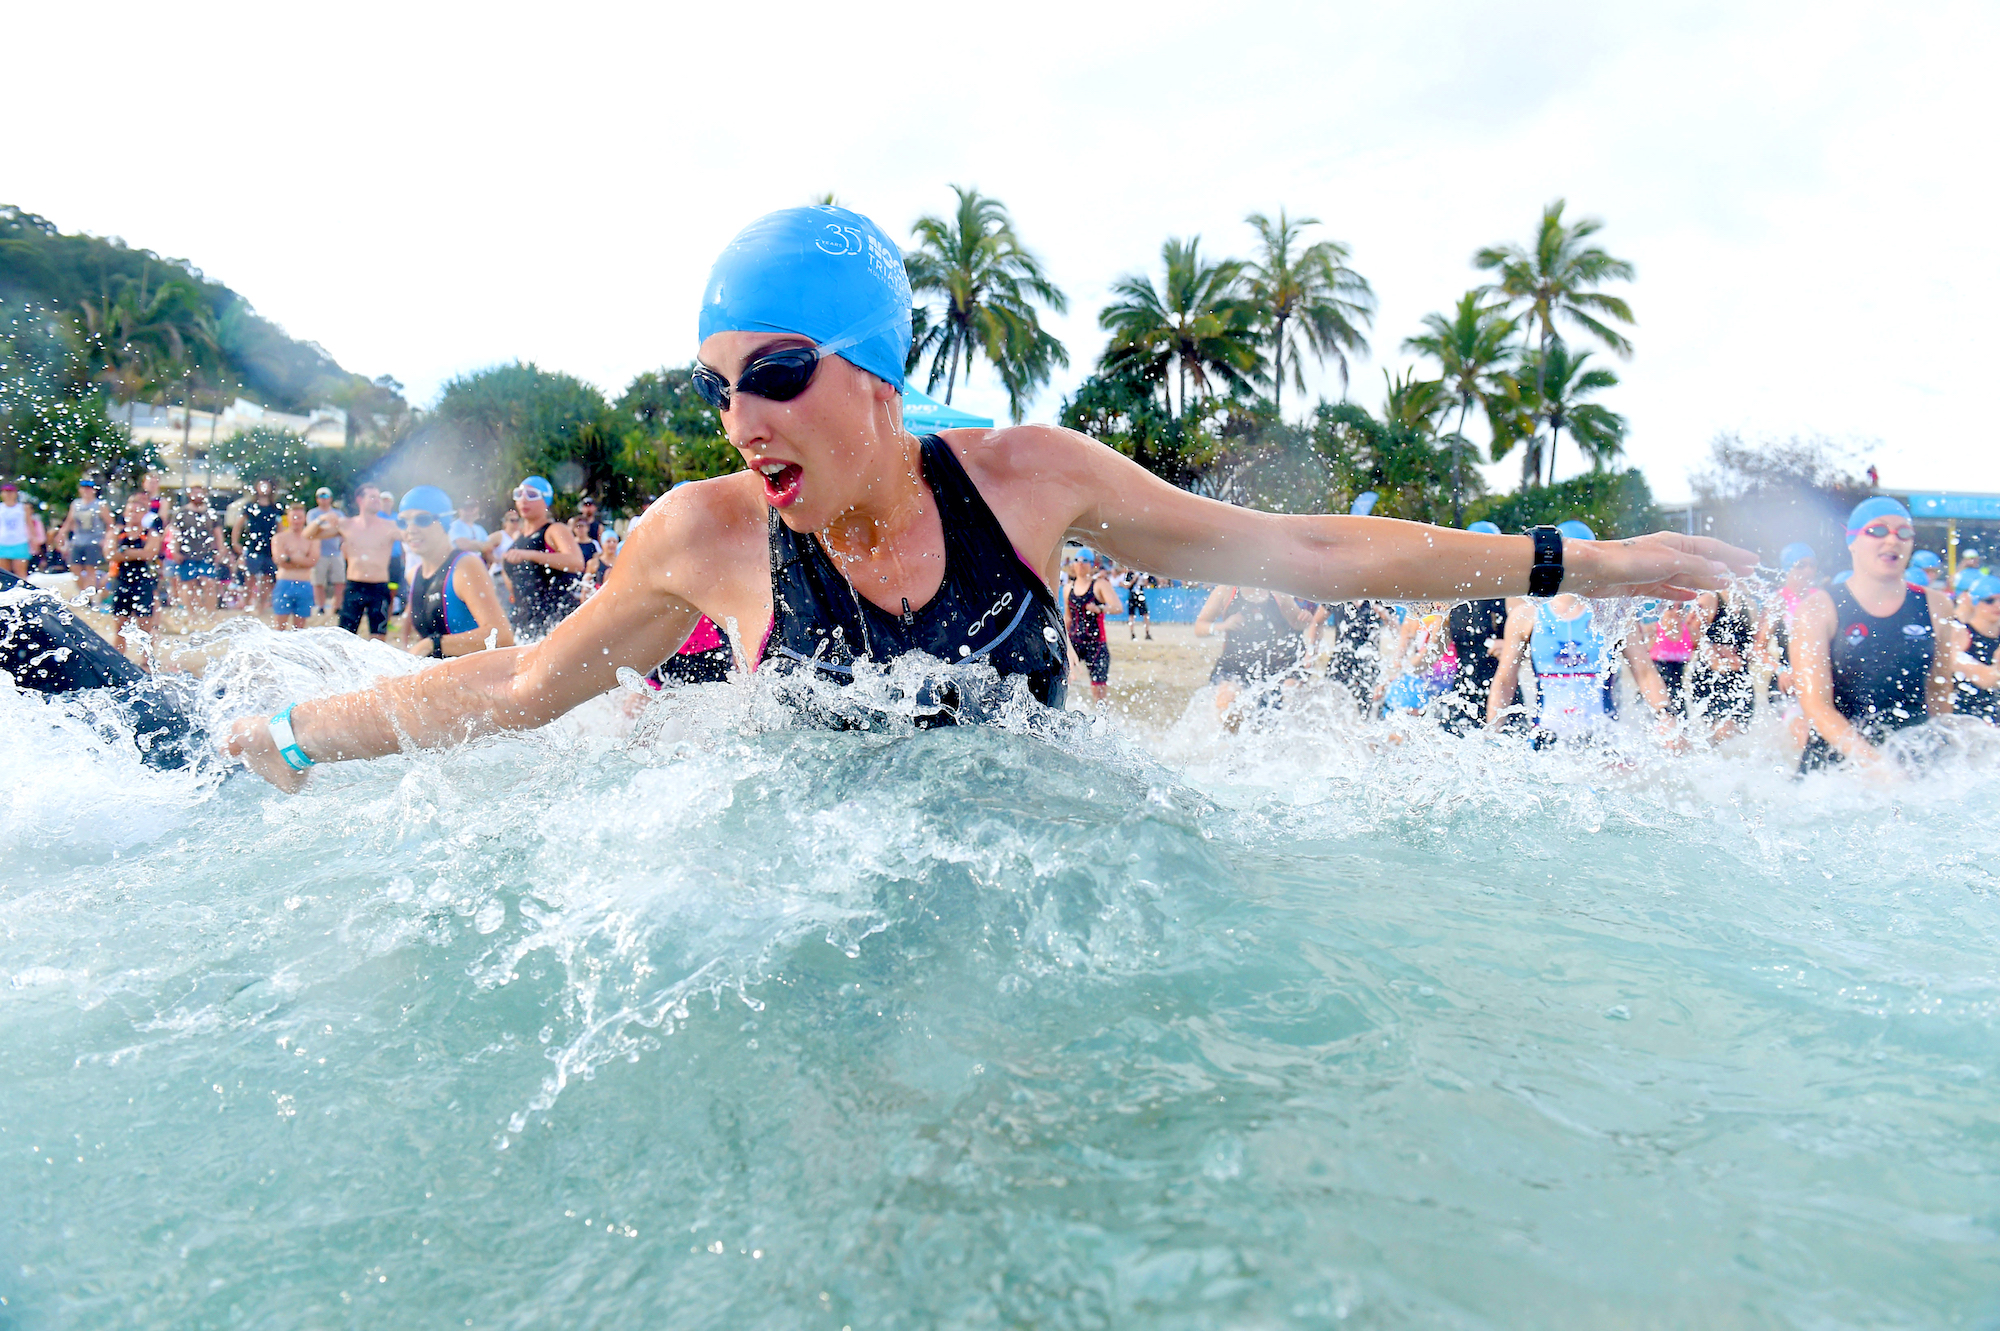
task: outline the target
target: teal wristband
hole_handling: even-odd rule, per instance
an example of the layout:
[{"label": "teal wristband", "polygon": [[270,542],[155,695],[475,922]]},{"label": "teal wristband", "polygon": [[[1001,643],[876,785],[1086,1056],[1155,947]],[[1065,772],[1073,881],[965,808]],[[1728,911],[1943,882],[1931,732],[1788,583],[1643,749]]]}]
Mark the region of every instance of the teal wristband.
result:
[{"label": "teal wristband", "polygon": [[271,735],[287,765],[296,771],[303,771],[316,763],[298,743],[291,724],[292,704],[271,718],[269,724]]}]

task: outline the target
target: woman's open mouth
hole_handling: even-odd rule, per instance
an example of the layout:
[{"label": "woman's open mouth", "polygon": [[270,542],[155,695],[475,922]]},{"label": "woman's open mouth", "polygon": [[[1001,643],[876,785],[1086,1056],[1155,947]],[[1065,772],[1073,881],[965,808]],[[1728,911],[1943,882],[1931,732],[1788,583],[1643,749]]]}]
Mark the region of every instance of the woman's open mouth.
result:
[{"label": "woman's open mouth", "polygon": [[757,469],[762,479],[767,503],[781,509],[789,506],[798,499],[803,469],[797,464],[770,460],[759,464]]}]

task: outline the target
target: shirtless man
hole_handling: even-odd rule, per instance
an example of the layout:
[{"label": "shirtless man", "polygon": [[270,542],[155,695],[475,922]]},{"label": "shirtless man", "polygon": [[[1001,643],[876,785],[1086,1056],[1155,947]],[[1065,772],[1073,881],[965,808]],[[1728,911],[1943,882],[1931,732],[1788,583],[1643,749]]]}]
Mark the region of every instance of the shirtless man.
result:
[{"label": "shirtless man", "polygon": [[383,497],[373,484],[362,484],[355,492],[357,516],[351,518],[338,514],[312,521],[306,528],[304,535],[317,540],[337,535],[342,539],[348,574],[338,623],[343,630],[357,633],[365,615],[370,631],[379,638],[387,636],[390,620],[389,563],[392,547],[401,535],[401,529],[378,511]]},{"label": "shirtless man", "polygon": [[286,506],[280,529],[272,536],[271,553],[276,568],[276,582],[271,605],[278,629],[303,629],[314,612],[314,590],[312,575],[320,560],[319,541],[306,536],[307,514],[302,501],[293,500]]}]

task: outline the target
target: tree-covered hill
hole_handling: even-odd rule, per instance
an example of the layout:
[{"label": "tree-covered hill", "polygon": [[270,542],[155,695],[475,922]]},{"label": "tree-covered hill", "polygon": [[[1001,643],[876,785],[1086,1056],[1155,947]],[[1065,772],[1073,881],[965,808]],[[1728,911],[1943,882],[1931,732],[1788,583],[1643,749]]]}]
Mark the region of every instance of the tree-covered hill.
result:
[{"label": "tree-covered hill", "polygon": [[238,394],[280,411],[303,412],[325,402],[345,408],[353,420],[350,433],[366,430],[376,415],[400,416],[404,403],[393,379],[372,381],[344,369],[318,345],[297,340],[257,313],[244,298],[185,261],[169,259],[114,239],[62,233],[54,222],[18,207],[0,204],[0,304],[68,318],[92,377],[119,398],[207,407]]}]

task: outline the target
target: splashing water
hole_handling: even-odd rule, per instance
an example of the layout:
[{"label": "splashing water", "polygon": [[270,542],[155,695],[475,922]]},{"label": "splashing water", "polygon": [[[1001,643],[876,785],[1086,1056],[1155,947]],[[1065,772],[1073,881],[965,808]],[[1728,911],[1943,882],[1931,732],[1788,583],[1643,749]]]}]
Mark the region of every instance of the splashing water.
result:
[{"label": "splashing water", "polygon": [[[1996,1051],[1993,745],[1975,734],[1932,776],[1888,789],[1837,776],[1792,781],[1767,734],[1674,760],[1634,743],[1598,754],[1360,726],[1307,695],[1223,738],[1204,698],[1160,737],[1022,707],[979,729],[923,731],[894,716],[912,681],[890,670],[859,685],[888,716],[870,730],[799,728],[763,680],[640,700],[615,694],[536,734],[322,770],[296,799],[212,770],[154,774],[80,714],[0,695],[0,748],[11,776],[0,895],[0,1325],[946,1326],[1915,1325],[2000,1317],[2000,1071]],[[334,632],[235,629],[204,683],[212,723],[418,664]]]}]

